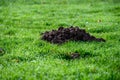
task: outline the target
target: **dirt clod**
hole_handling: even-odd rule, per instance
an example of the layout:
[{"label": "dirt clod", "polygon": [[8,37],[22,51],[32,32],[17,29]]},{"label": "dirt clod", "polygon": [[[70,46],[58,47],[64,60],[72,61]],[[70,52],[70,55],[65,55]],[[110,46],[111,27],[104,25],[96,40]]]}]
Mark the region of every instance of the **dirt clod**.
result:
[{"label": "dirt clod", "polygon": [[104,42],[106,41],[102,38],[97,38],[91,35],[84,30],[86,29],[81,29],[78,27],[74,27],[72,26],[68,28],[60,27],[59,26],[58,30],[46,31],[46,32],[42,34],[42,39],[52,43],[55,43],[60,44],[70,40],[79,41],[93,41]]},{"label": "dirt clod", "polygon": [[61,57],[60,58],[67,60],[71,60],[78,59],[81,57],[80,53],[76,53],[72,52],[74,53],[65,54],[61,54],[57,55]]},{"label": "dirt clod", "polygon": [[73,53],[71,54],[70,55],[70,59],[75,59],[80,57],[80,54],[78,53]]},{"label": "dirt clod", "polygon": [[4,51],[1,47],[0,50],[0,56],[4,54]]},{"label": "dirt clod", "polygon": [[3,51],[2,47],[1,49],[0,47],[0,53],[4,52]]}]

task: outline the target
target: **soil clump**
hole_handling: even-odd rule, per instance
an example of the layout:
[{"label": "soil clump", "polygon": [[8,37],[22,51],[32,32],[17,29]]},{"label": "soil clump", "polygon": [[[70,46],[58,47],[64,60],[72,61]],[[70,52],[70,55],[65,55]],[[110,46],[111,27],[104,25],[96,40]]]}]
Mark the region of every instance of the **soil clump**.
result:
[{"label": "soil clump", "polygon": [[75,41],[95,41],[100,42],[104,42],[106,41],[102,38],[97,38],[91,35],[84,30],[86,29],[81,29],[78,27],[74,27],[72,26],[68,28],[60,27],[59,26],[58,30],[46,31],[46,32],[42,34],[42,39],[51,43],[61,44],[70,40]]}]

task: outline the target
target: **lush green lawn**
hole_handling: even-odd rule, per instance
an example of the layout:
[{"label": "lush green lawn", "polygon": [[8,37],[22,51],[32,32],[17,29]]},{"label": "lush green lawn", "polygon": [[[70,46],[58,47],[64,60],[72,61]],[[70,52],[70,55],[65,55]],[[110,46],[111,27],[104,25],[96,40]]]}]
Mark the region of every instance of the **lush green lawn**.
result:
[{"label": "lush green lawn", "polygon": [[[0,0],[0,48],[4,49],[5,53],[0,53],[0,80],[55,80],[93,80],[120,80],[120,5],[119,0],[110,0],[105,2],[93,0],[94,1],[86,0],[82,1],[78,0],[41,0],[43,1],[35,0]],[[75,42],[71,41],[61,45],[51,44],[47,42],[40,39],[41,33],[49,30],[56,29],[60,26],[69,27],[71,25],[86,29],[86,31],[97,37],[101,37],[107,40],[104,42]],[[61,57],[61,55],[64,56],[63,54],[69,54],[73,52],[79,52],[81,55],[89,53],[91,56],[73,60],[66,60]]]}]

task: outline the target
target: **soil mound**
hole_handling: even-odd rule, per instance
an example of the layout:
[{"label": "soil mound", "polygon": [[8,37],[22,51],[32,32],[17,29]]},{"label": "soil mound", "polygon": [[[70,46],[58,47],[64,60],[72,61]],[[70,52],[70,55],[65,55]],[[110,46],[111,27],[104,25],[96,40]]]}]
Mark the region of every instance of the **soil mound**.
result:
[{"label": "soil mound", "polygon": [[42,39],[52,43],[55,43],[60,44],[65,42],[69,40],[80,41],[93,41],[104,42],[106,41],[102,38],[97,38],[93,36],[88,33],[83,29],[78,28],[80,27],[74,27],[72,26],[68,28],[60,27],[59,26],[58,30],[46,31],[46,32],[42,34]]}]

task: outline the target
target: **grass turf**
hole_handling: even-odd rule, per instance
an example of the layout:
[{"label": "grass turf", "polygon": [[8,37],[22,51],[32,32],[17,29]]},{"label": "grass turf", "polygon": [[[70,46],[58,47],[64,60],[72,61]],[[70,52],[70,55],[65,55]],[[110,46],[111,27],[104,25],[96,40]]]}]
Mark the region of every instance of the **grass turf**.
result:
[{"label": "grass turf", "polygon": [[[104,80],[102,79],[109,80],[116,80],[120,79],[120,5],[119,0],[111,0],[107,1],[97,0],[99,1],[94,0],[90,1],[91,0],[78,1],[80,0],[51,0],[46,0],[41,1],[37,0],[1,0],[0,3],[0,48],[3,48],[5,52],[4,54],[0,55],[0,80],[6,80],[4,79],[11,80],[41,80],[39,79],[48,80],[52,80],[56,79],[61,80],[65,79],[66,80],[84,80],[88,79],[93,80]],[[86,29],[88,32],[97,37],[101,37],[107,40],[104,42],[79,42],[71,41],[61,45],[51,44],[47,42],[40,39],[41,35],[39,35],[43,32],[54,29],[57,29],[60,25],[65,27],[72,26],[80,26],[80,28]],[[61,57],[61,54],[68,54],[73,52],[79,52],[80,54],[84,54],[88,53],[95,56],[91,56],[74,60],[66,60]]]}]

